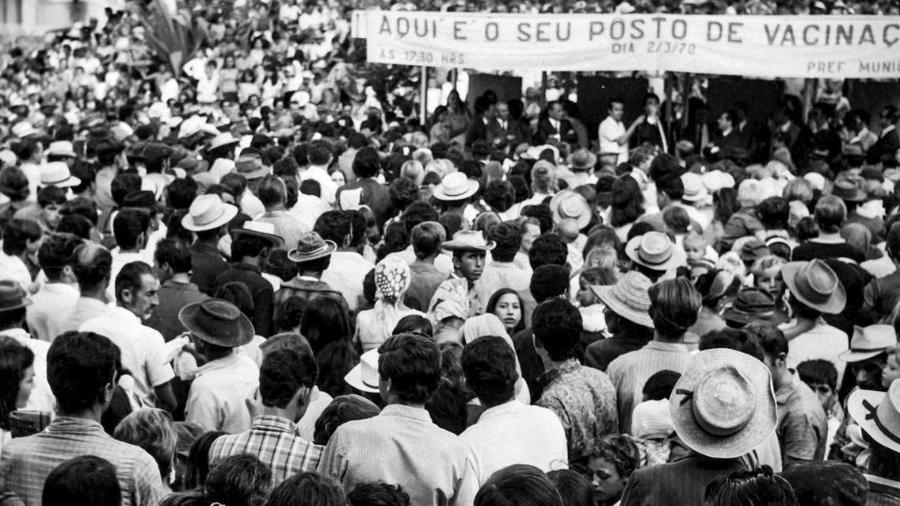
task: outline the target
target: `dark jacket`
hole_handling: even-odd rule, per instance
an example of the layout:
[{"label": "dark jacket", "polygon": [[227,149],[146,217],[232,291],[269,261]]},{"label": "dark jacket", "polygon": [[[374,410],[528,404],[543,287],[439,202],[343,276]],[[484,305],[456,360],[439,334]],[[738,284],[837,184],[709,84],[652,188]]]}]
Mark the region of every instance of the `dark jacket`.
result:
[{"label": "dark jacket", "polygon": [[195,284],[201,292],[205,293],[210,296],[214,295],[213,291],[213,284],[217,276],[228,268],[228,264],[224,256],[216,247],[204,243],[196,242],[190,247],[192,268],[191,275],[191,282]]},{"label": "dark jacket", "polygon": [[509,118],[505,129],[498,123],[498,127],[496,132],[489,132],[488,141],[492,143],[499,142],[500,139],[506,139],[509,143],[509,145],[514,147],[522,143],[530,143],[532,136],[529,127],[521,121]]},{"label": "dark jacket", "polygon": [[496,119],[492,119],[485,121],[484,115],[478,114],[470,124],[466,134],[465,143],[465,147],[469,148],[476,141],[481,140],[488,141],[501,135],[502,131],[499,124]]},{"label": "dark jacket", "polygon": [[273,312],[274,290],[271,283],[262,277],[260,268],[243,262],[235,262],[215,279],[212,291],[217,292],[221,287],[230,282],[241,282],[249,289],[254,305],[251,319],[254,326],[255,333],[266,338],[271,334],[271,324]]},{"label": "dark jacket", "polygon": [[692,453],[682,459],[675,462],[643,468],[635,471],[629,479],[620,506],[654,506],[667,505],[690,506],[703,506],[705,489],[709,483],[719,476],[727,476],[736,471],[746,470],[745,465],[738,459],[723,460],[706,457],[695,453]]},{"label": "dark jacket", "polygon": [[537,131],[534,136],[534,144],[541,145],[548,143],[546,142],[555,135],[559,135],[559,140],[573,144],[578,143],[578,136],[570,122],[565,119],[560,120],[559,125],[559,129],[555,128],[548,118],[543,118],[538,122]]}]

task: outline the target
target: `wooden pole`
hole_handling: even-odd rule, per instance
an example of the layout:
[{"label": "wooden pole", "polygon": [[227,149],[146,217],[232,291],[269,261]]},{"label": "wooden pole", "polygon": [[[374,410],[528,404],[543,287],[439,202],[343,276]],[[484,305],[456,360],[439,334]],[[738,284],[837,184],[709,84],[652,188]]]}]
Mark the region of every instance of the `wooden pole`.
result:
[{"label": "wooden pole", "polygon": [[420,75],[420,88],[421,92],[420,97],[420,113],[419,117],[420,121],[420,125],[424,128],[427,120],[427,104],[428,82],[427,84],[428,76],[428,68],[422,65]]}]

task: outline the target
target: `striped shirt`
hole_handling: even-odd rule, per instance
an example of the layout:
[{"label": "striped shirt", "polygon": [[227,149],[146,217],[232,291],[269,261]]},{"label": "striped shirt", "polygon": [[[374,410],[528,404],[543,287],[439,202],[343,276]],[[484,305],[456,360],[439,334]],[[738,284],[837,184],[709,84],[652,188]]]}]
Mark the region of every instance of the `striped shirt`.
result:
[{"label": "striped shirt", "polygon": [[300,437],[298,429],[290,420],[278,416],[263,415],[254,419],[250,430],[242,433],[220,437],[210,446],[209,457],[211,467],[217,462],[234,455],[247,454],[255,456],[272,469],[273,486],[278,484],[297,473],[316,470],[324,447],[316,445]]},{"label": "striped shirt", "polygon": [[638,350],[621,355],[610,363],[607,369],[607,374],[616,388],[619,418],[619,425],[621,433],[630,433],[632,415],[632,411],[635,405],[642,400],[642,391],[647,380],[657,372],[668,370],[681,374],[692,357],[686,344],[678,342],[665,342],[653,340]]},{"label": "striped shirt", "polygon": [[114,439],[105,432],[100,424],[94,421],[80,418],[58,417],[43,432],[27,437],[13,439],[4,447],[0,467],[0,481],[5,481],[6,487],[13,492],[29,506],[41,506],[44,482],[51,471],[64,462],[77,456],[92,455],[106,459],[115,466],[122,496],[122,506],[156,506],[162,498],[163,490],[159,469],[153,458],[141,448]]}]

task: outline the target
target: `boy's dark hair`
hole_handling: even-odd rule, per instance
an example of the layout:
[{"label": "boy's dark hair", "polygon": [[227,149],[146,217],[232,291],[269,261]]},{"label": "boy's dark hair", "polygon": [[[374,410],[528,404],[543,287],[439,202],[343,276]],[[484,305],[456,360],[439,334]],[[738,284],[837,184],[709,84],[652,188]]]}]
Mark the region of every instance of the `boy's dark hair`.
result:
[{"label": "boy's dark hair", "polygon": [[642,394],[650,400],[664,400],[669,398],[681,374],[670,370],[663,370],[654,374],[647,379],[642,390]]},{"label": "boy's dark hair", "polygon": [[802,381],[808,384],[824,384],[829,386],[832,390],[836,390],[837,370],[833,364],[829,361],[824,359],[814,359],[802,362],[798,364],[796,370]]},{"label": "boy's dark hair", "polygon": [[436,343],[428,338],[416,333],[408,333],[392,336],[380,346],[378,371],[382,379],[391,381],[392,387],[392,393],[396,394],[401,402],[412,404],[423,404],[437,388],[441,378],[441,356],[440,351]]},{"label": "boy's dark hair", "polygon": [[467,344],[462,352],[461,363],[466,379],[466,384],[485,405],[494,406],[508,401],[515,396],[515,386],[518,376],[516,369],[516,357],[515,353],[508,343],[500,336],[485,336]]},{"label": "boy's dark hair", "polygon": [[80,332],[70,331],[57,336],[51,344],[47,356],[47,379],[58,405],[64,413],[77,413],[91,408],[98,399],[101,391],[110,383],[115,384],[117,370],[120,363],[120,352],[118,347],[106,337],[92,332]]},{"label": "boy's dark hair", "polygon": [[544,302],[537,306],[532,317],[532,324],[533,332],[536,343],[546,350],[551,360],[558,362],[573,357],[582,332],[582,320],[581,313],[569,302],[560,298],[555,298]]},{"label": "boy's dark hair", "polygon": [[568,249],[566,245],[559,236],[553,233],[544,233],[535,239],[529,252],[529,263],[533,270],[543,265],[553,264],[562,266],[567,264]]},{"label": "boy's dark hair", "polygon": [[315,385],[318,374],[318,366],[310,350],[298,348],[299,349],[282,349],[268,353],[263,360],[260,369],[260,395],[264,406],[285,408],[300,388],[305,387],[310,389]]}]

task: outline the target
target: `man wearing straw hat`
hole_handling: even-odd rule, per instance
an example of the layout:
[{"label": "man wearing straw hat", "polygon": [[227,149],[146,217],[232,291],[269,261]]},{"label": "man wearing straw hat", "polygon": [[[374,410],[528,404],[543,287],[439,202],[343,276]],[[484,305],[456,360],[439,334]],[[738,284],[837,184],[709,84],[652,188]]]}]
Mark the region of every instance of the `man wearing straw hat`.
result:
[{"label": "man wearing straw hat", "polygon": [[443,249],[453,252],[453,262],[455,271],[452,277],[439,285],[429,304],[429,313],[443,300],[450,298],[452,293],[467,294],[468,304],[468,316],[475,316],[484,313],[487,300],[483,300],[476,288],[476,283],[480,278],[483,272],[486,254],[494,248],[495,242],[485,240],[482,232],[470,231],[460,231],[455,234],[453,240],[443,243]]},{"label": "man wearing straw hat", "polygon": [[187,213],[182,219],[182,224],[185,229],[195,232],[197,239],[191,247],[191,261],[192,265],[191,282],[197,285],[200,290],[207,294],[211,293],[215,278],[229,267],[218,247],[219,240],[226,232],[226,226],[238,213],[238,209],[234,206],[225,203],[215,194],[199,195],[192,203]]},{"label": "man wearing straw hat", "polygon": [[748,354],[728,349],[711,349],[699,353],[693,358],[676,384],[669,400],[670,411],[676,434],[691,451],[686,457],[675,462],[638,469],[629,479],[621,502],[621,506],[696,505],[704,504],[704,493],[707,485],[716,478],[747,469],[741,458],[760,446],[776,429],[776,404],[769,371],[763,363]]},{"label": "man wearing straw hat", "polygon": [[867,390],[856,390],[848,397],[847,406],[849,416],[860,425],[866,440],[870,445],[871,456],[865,477],[869,485],[869,495],[867,505],[882,506],[894,506],[900,504],[900,380],[895,380],[890,385],[887,392]]}]

